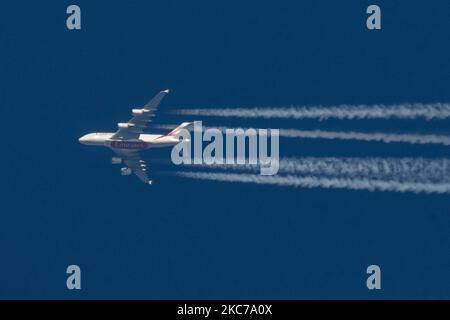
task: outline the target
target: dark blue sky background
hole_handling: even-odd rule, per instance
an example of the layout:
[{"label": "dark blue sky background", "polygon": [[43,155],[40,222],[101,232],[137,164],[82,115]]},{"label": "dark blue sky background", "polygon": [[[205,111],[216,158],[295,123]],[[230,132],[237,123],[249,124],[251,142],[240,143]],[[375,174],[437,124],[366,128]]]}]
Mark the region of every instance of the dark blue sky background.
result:
[{"label": "dark blue sky background", "polygon": [[[449,195],[422,195],[360,191],[288,188],[195,181],[157,173],[177,170],[175,166],[153,167],[156,185],[148,187],[134,177],[120,177],[119,168],[110,165],[111,150],[80,145],[77,137],[92,131],[115,131],[117,122],[129,120],[131,107],[142,105],[161,89],[170,88],[173,92],[164,100],[156,120],[163,124],[199,119],[170,116],[169,111],[178,107],[277,106],[296,104],[387,103],[410,102],[450,102],[450,2],[441,1],[162,1],[7,1],[0,6],[0,94],[2,165],[0,216],[0,298],[148,298],[152,299],[201,298],[450,298],[450,206]],[[335,141],[281,139],[281,156],[410,156],[449,157],[450,150],[446,147]],[[450,133],[448,121],[290,121],[202,119],[213,124],[269,127]],[[382,291],[367,291],[365,270],[370,263],[382,266]],[[368,31],[365,26],[367,5],[377,3],[382,9],[382,31]],[[82,31],[66,30],[66,7],[74,2],[82,9]],[[66,266],[78,263],[82,270],[82,291],[66,290]],[[145,160],[168,158],[169,150],[144,153]]]}]

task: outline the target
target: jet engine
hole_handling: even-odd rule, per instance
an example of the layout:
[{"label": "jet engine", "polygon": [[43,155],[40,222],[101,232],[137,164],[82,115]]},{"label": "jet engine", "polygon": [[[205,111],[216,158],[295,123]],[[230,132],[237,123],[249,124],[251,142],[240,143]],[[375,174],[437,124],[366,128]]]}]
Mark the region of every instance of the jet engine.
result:
[{"label": "jet engine", "polygon": [[111,162],[113,164],[121,164],[122,162],[122,158],[118,157],[112,157]]},{"label": "jet engine", "polygon": [[121,167],[121,175],[127,176],[125,175],[130,175],[132,174],[132,170],[131,169],[127,167],[123,167],[122,169]]},{"label": "jet engine", "polygon": [[130,128],[134,126],[134,124],[128,123],[118,123],[117,126],[118,124],[118,128],[123,129],[125,129]]},{"label": "jet engine", "polygon": [[132,115],[135,116],[142,115],[145,111],[142,109],[132,109]]}]

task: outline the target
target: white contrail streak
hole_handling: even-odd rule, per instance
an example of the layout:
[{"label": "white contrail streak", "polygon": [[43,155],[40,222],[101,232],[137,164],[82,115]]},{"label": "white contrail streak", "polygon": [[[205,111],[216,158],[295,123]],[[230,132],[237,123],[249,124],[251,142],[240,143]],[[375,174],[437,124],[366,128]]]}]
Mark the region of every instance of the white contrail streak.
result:
[{"label": "white contrail streak", "polygon": [[[290,129],[280,129],[279,133],[281,137],[292,138],[315,139],[327,139],[348,140],[371,141],[387,143],[398,143],[421,144],[431,144],[450,145],[450,136],[443,135],[429,134],[401,133],[393,133],[375,132],[371,133],[350,131],[346,132],[342,131],[307,130]],[[178,125],[167,124],[153,126],[156,128],[171,130]],[[227,127],[220,126],[214,127],[212,126],[203,126],[203,129],[214,128],[221,129],[224,133]]]},{"label": "white contrail streak", "polygon": [[174,113],[182,115],[208,116],[221,117],[256,118],[278,118],[301,119],[318,119],[322,120],[334,118],[335,119],[417,119],[421,118],[426,120],[450,118],[450,103],[433,103],[429,104],[415,103],[401,104],[385,105],[381,104],[367,105],[347,105],[325,106],[298,106],[274,108],[270,107],[266,108],[259,107],[247,108],[207,108],[185,109],[174,110]]},{"label": "white contrail streak", "polygon": [[238,174],[220,173],[198,172],[177,172],[178,176],[203,180],[209,180],[227,182],[235,182],[273,185],[294,187],[313,188],[331,188],[374,191],[412,192],[415,193],[450,193],[450,183],[445,183],[436,184],[426,183],[403,182],[365,179],[322,178],[311,176],[307,176],[303,177],[290,175],[286,176],[263,176],[255,174]]},{"label": "white contrail streak", "polygon": [[306,157],[304,158],[288,158],[280,160],[280,172],[301,174],[304,175],[316,175],[331,177],[342,176],[354,178],[365,178],[381,180],[387,180],[425,182],[450,182],[450,160],[442,158],[438,159],[416,158],[344,158],[328,157],[324,158],[316,157]]},{"label": "white contrail streak", "polygon": [[369,141],[375,141],[387,143],[399,142],[413,144],[433,144],[450,145],[450,137],[448,136],[431,134],[407,134],[385,133],[379,132],[371,133],[355,132],[351,131],[347,132],[333,131],[311,130],[284,129],[280,129],[280,136],[292,138],[301,138],[324,139],[354,140]]},{"label": "white contrail streak", "polygon": [[174,124],[151,124],[148,126],[154,128],[158,129],[167,130],[171,130],[175,129],[178,125]]},{"label": "white contrail streak", "polygon": [[[335,177],[362,178],[366,179],[387,180],[418,182],[450,182],[450,160],[443,158],[432,159],[422,158],[358,158],[316,157],[303,157],[301,158],[282,158],[279,162],[279,173],[286,174],[297,174],[309,176]],[[259,172],[259,166],[248,164],[243,165],[235,164],[192,164],[188,166],[207,168],[229,169],[241,171]]]}]

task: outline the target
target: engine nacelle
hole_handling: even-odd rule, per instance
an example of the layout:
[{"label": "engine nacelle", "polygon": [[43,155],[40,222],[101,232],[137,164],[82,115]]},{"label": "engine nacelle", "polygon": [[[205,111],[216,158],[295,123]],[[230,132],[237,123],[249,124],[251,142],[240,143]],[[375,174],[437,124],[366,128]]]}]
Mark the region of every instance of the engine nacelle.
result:
[{"label": "engine nacelle", "polygon": [[142,115],[145,111],[142,109],[132,109],[132,115],[135,116]]},{"label": "engine nacelle", "polygon": [[122,158],[118,157],[112,157],[111,162],[113,164],[121,164],[122,162]]},{"label": "engine nacelle", "polygon": [[121,129],[126,129],[134,127],[134,124],[132,123],[123,122],[119,122],[117,125],[118,128]]},{"label": "engine nacelle", "polygon": [[118,123],[117,126],[118,124],[118,128],[123,129],[125,129],[130,128],[134,126],[134,124],[126,123]]},{"label": "engine nacelle", "polygon": [[127,176],[125,175],[130,175],[132,174],[132,170],[131,169],[127,167],[123,167],[122,169],[121,167],[121,175]]}]

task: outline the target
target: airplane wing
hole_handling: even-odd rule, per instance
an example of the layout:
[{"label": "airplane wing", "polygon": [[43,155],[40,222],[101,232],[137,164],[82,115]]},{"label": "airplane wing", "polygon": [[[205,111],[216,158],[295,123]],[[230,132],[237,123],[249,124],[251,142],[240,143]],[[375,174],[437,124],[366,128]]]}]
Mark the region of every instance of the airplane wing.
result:
[{"label": "airplane wing", "polygon": [[147,184],[151,184],[152,182],[148,177],[146,170],[147,170],[145,161],[141,159],[139,153],[136,151],[114,150],[114,152],[118,154],[123,160],[125,164],[141,181]]},{"label": "airplane wing", "polygon": [[133,109],[133,116],[127,123],[123,123],[119,124],[119,129],[110,139],[138,139],[149,122],[151,122],[157,108],[161,101],[169,92],[169,90],[165,90],[160,92],[152,99],[141,109]]}]

